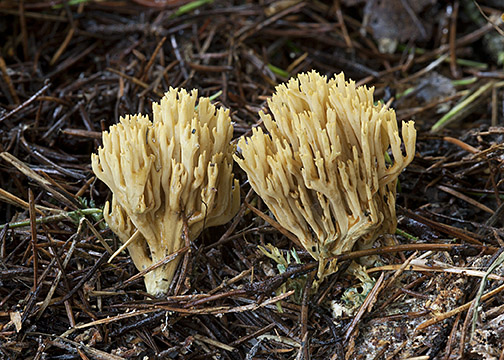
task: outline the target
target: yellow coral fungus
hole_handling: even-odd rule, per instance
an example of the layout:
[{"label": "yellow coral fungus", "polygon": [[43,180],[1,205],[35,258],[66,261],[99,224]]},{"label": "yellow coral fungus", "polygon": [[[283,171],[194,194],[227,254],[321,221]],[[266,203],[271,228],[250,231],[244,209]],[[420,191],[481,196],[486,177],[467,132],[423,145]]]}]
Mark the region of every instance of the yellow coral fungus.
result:
[{"label": "yellow coral fungus", "polygon": [[[235,156],[235,160],[247,173],[251,186],[262,199],[282,226],[297,236],[304,247],[319,263],[318,275],[320,279],[336,270],[338,266],[333,262],[329,264],[327,259],[342,252],[350,250],[360,238],[361,246],[369,246],[381,234],[394,232],[396,227],[395,203],[397,176],[414,158],[416,133],[413,121],[402,124],[402,136],[405,147],[405,156],[400,148],[402,144],[394,111],[373,100],[373,89],[357,87],[353,81],[346,82],[342,73],[329,80],[314,71],[291,79],[288,83],[277,86],[276,91],[268,103],[272,116],[259,113],[269,134],[265,134],[261,128],[254,129],[251,137],[240,139],[238,145],[242,152],[241,157]],[[386,163],[386,154],[390,155],[393,163]]]},{"label": "yellow coral fungus", "polygon": [[[201,98],[196,110],[197,91],[193,90],[190,94],[184,90],[170,89],[159,103],[153,103],[153,123],[146,116],[138,115],[122,117],[119,123],[110,127],[109,132],[103,132],[103,146],[92,157],[93,172],[113,191],[112,206],[107,202],[104,211],[105,220],[124,244],[135,234],[128,249],[137,268],[142,270],[161,261],[184,246],[184,222],[188,227],[190,240],[196,239],[204,228],[226,223],[235,215],[239,207],[239,186],[232,173],[232,155],[234,148],[230,143],[233,132],[228,110],[216,110],[208,98]],[[167,292],[174,275],[180,256],[174,260],[154,269],[145,275],[146,288],[150,294],[159,295]]]}]

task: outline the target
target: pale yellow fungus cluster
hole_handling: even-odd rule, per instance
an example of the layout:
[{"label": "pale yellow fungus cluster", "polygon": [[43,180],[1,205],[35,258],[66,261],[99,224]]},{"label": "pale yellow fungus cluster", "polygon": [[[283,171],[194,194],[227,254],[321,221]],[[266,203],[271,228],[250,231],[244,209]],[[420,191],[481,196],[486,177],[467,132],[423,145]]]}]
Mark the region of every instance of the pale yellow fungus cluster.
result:
[{"label": "pale yellow fungus cluster", "polygon": [[[193,90],[190,94],[184,90],[170,89],[159,103],[153,103],[153,121],[142,115],[127,116],[103,134],[103,146],[92,157],[92,167],[95,174],[113,191],[112,206],[107,202],[104,209],[104,218],[124,244],[132,237],[128,249],[135,265],[140,270],[144,270],[184,247],[184,226],[188,226],[189,242],[198,237],[203,228],[227,223],[236,213],[240,204],[238,181],[234,179],[232,171],[232,154],[235,148],[230,144],[233,132],[228,110],[220,109],[216,110],[208,98],[200,98],[196,108],[197,91]],[[145,275],[146,288],[150,294],[159,295],[167,292],[181,257],[177,256],[174,260],[152,270]]]},{"label": "pale yellow fungus cluster", "polygon": [[[319,262],[318,281],[337,270],[337,264],[331,258],[351,249],[358,242],[361,247],[369,247],[379,235],[394,232],[396,227],[395,200],[398,174],[412,161],[415,151],[416,132],[413,121],[403,122],[400,137],[395,112],[373,99],[373,89],[357,86],[340,74],[329,80],[313,71],[276,87],[276,92],[268,102],[272,116],[261,112],[260,116],[268,133],[254,127],[252,136],[240,139],[238,145],[241,154],[234,158],[247,174],[252,187],[272,212],[279,224],[296,236],[307,251]],[[202,98],[196,108],[197,92],[171,89],[161,100],[153,105],[154,121],[143,115],[127,116],[103,134],[103,145],[91,159],[94,173],[113,191],[112,205],[106,204],[103,215],[110,227],[127,246],[137,269],[143,270],[163,260],[197,237],[205,227],[224,224],[236,214],[239,206],[239,186],[232,173],[232,160],[234,148],[230,143],[233,131],[228,110],[216,109],[207,98]],[[144,274],[149,294],[159,295],[167,292],[180,259],[179,255],[176,259]],[[189,239],[182,237],[186,225]]]},{"label": "pale yellow fungus cluster", "polygon": [[[395,112],[382,104],[373,102],[373,89],[357,87],[353,81],[346,82],[342,73],[329,80],[314,71],[291,79],[288,83],[277,86],[276,91],[268,103],[272,116],[261,112],[260,116],[269,134],[265,134],[261,128],[255,128],[251,137],[240,139],[238,145],[241,150],[241,156],[235,156],[235,160],[247,173],[251,186],[262,199],[282,226],[296,236],[305,248],[319,263],[318,276],[320,280],[337,269],[336,263],[327,259],[351,249],[359,239],[362,247],[370,246],[381,233],[394,233],[396,226],[395,202],[397,178],[400,173],[414,158],[416,134],[413,121],[401,124],[405,151],[403,155]],[[386,161],[387,154],[391,157],[391,162]]]}]

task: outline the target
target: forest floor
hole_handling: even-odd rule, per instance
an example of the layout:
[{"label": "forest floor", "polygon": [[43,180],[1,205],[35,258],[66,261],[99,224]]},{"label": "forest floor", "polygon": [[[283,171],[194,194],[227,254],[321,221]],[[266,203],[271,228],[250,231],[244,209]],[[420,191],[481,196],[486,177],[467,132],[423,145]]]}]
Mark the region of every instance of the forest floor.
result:
[{"label": "forest floor", "polygon": [[[503,226],[504,176],[504,71],[504,36],[499,1],[364,1],[354,0],[318,1],[280,0],[246,1],[196,1],[183,4],[165,0],[79,0],[75,1],[5,0],[0,2],[0,327],[0,359],[244,359],[504,359],[504,233]],[[353,251],[338,256],[339,269],[311,292],[316,260],[281,233],[277,224],[263,220],[272,215],[251,189],[242,170],[235,164],[234,171],[241,184],[242,206],[237,216],[226,225],[205,229],[186,254],[186,265],[178,273],[178,285],[162,299],[149,296],[127,252],[107,263],[111,253],[121,245],[102,219],[101,211],[111,192],[92,172],[90,158],[101,143],[101,133],[125,114],[152,114],[151,107],[170,87],[193,88],[231,111],[235,139],[251,133],[276,86],[294,75],[314,69],[330,77],[341,72],[360,85],[375,86],[375,98],[395,108],[398,121],[413,119],[418,133],[415,159],[401,175],[397,199],[398,233],[380,237],[368,252]],[[291,262],[282,268],[257,247],[272,244]],[[367,273],[356,263],[366,264]]]}]

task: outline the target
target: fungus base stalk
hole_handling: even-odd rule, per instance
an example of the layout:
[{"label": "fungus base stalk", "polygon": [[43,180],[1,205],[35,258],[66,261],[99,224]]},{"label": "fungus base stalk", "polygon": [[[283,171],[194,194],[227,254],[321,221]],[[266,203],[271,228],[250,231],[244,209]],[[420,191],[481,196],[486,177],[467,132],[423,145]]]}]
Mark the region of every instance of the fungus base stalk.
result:
[{"label": "fungus base stalk", "polygon": [[[143,224],[138,227],[143,234],[151,233],[151,240],[146,239],[150,252],[148,262],[141,267],[136,266],[141,270],[158,263],[174,253],[184,246],[183,229],[183,221],[171,217],[160,224],[163,226],[157,230],[155,225],[153,228],[147,224]],[[152,270],[145,275],[145,284],[148,293],[156,296],[167,293],[176,271],[182,256],[179,255],[174,259]],[[132,222],[135,223],[134,217]]]}]

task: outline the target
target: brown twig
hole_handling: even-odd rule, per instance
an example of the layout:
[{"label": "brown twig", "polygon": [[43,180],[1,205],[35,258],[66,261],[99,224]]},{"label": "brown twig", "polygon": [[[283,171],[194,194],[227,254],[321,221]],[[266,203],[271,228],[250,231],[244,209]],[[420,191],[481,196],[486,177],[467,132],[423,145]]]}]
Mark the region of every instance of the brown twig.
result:
[{"label": "brown twig", "polygon": [[0,71],[2,72],[2,76],[4,80],[7,85],[9,92],[13,98],[14,104],[18,105],[20,104],[20,100],[14,88],[11,77],[9,75],[4,58],[0,55]]},{"label": "brown twig", "polygon": [[8,113],[2,117],[0,117],[0,123],[11,117],[17,113],[21,110],[25,108],[29,105],[34,101],[51,86],[51,83],[47,82],[44,86],[28,99]]},{"label": "brown twig", "polygon": [[33,291],[35,291],[38,285],[38,264],[37,241],[36,221],[35,208],[35,201],[33,193],[31,189],[28,189],[29,208],[30,222],[31,242],[32,248],[33,268],[34,270]]}]

